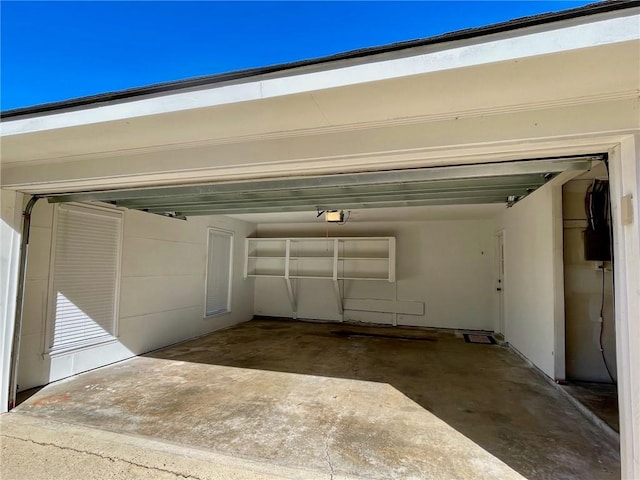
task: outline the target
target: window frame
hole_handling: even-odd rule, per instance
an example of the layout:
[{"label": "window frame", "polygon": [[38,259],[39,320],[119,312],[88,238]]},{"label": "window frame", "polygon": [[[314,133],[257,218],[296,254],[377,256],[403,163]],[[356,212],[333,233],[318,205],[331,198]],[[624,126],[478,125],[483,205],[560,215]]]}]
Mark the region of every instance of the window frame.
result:
[{"label": "window frame", "polygon": [[[49,265],[45,317],[45,328],[43,334],[43,351],[45,355],[53,357],[93,348],[118,341],[119,333],[119,322],[120,294],[125,222],[124,209],[115,207],[70,202],[57,204],[54,209],[51,236]],[[61,346],[57,348],[53,345],[54,337],[56,307],[55,302],[55,273],[57,238],[60,210],[64,208],[87,211],[91,214],[104,213],[118,218],[120,227],[117,238],[117,242],[114,287],[113,312],[113,331],[108,337],[89,339],[85,341],[80,341],[72,345]]]},{"label": "window frame", "polygon": [[[235,234],[233,231],[222,229],[215,227],[208,227],[207,232],[205,272],[204,287],[204,308],[203,317],[206,319],[228,314],[232,312],[233,271]],[[212,235],[225,236],[229,238],[229,265],[227,283],[227,294],[226,309],[209,313],[208,310],[207,300],[209,289],[209,266],[210,262]]]}]

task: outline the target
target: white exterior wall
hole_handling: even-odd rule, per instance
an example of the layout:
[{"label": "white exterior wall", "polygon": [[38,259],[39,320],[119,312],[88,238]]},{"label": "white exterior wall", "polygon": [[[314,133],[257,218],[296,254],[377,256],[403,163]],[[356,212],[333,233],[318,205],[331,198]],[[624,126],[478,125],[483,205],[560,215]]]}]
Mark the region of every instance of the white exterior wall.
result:
[{"label": "white exterior wall", "polygon": [[[40,385],[83,371],[117,361],[251,319],[252,313],[253,284],[242,279],[243,239],[254,233],[254,225],[225,217],[200,217],[183,221],[130,210],[125,211],[119,311],[118,341],[57,356],[45,355],[46,307],[54,207],[41,199],[36,205],[32,219],[31,242],[29,256],[18,383],[21,390]],[[207,247],[207,227],[216,227],[234,232],[233,290],[231,312],[219,316],[204,318],[204,288]]]},{"label": "white exterior wall", "polygon": [[[495,315],[492,291],[493,283],[493,222],[488,220],[476,220],[348,223],[344,226],[330,225],[320,222],[309,224],[262,224],[258,226],[259,237],[313,236],[324,237],[329,227],[331,236],[396,236],[396,283],[381,281],[344,281],[342,292],[344,298],[416,301],[425,303],[425,316],[397,314],[397,324],[448,328],[493,330]],[[298,318],[340,320],[336,298],[331,280],[297,280]],[[256,278],[254,314],[259,315],[292,317],[284,280]],[[393,314],[355,311],[345,311],[343,319],[379,323],[393,323]]]},{"label": "white exterior wall", "polygon": [[551,378],[556,378],[556,365],[555,361],[557,340],[556,335],[557,308],[556,296],[562,296],[562,285],[557,292],[555,283],[557,254],[561,253],[561,244],[559,252],[557,243],[558,221],[554,195],[558,195],[558,185],[547,184],[506,211],[499,220],[500,229],[504,230],[504,269],[505,339]]}]

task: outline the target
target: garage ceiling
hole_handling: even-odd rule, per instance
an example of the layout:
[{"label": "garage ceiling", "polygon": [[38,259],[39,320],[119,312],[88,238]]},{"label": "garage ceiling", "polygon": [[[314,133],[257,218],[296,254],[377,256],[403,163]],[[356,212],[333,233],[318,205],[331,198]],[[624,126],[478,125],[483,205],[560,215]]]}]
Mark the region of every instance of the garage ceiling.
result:
[{"label": "garage ceiling", "polygon": [[111,203],[118,206],[174,217],[201,215],[215,215],[305,211],[337,209],[387,208],[440,205],[491,204],[512,204],[534,191],[559,173],[568,170],[590,170],[592,162],[605,159],[603,154],[584,156],[540,159],[470,165],[463,165],[316,176],[310,176],[218,183],[45,195],[51,203],[99,201]]}]

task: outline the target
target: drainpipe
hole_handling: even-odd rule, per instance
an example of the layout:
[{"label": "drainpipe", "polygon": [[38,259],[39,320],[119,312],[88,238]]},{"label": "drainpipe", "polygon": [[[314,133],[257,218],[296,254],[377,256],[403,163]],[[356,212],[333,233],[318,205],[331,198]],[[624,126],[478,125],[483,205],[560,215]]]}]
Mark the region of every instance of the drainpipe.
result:
[{"label": "drainpipe", "polygon": [[9,393],[9,399],[8,410],[12,409],[16,406],[18,368],[24,303],[24,295],[26,279],[26,273],[28,249],[30,229],[31,214],[36,202],[40,197],[36,196],[32,196],[29,200],[23,213],[23,219],[17,287],[16,306],[14,326],[14,333],[11,353],[10,366]]}]

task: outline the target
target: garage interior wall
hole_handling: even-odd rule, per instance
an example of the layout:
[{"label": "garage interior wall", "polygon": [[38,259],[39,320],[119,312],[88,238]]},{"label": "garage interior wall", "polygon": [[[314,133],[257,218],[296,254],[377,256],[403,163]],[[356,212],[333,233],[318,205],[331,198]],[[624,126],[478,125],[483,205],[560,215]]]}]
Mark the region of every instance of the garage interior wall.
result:
[{"label": "garage interior wall", "polygon": [[561,231],[561,196],[561,188],[552,181],[536,191],[504,212],[498,219],[498,229],[504,231],[504,267],[505,337],[509,343],[551,378],[563,377],[556,369],[555,356],[560,354],[564,363],[564,352],[556,352],[559,339],[563,345],[564,339],[557,338],[556,325],[565,319],[560,318],[556,302],[556,262],[563,251],[558,236]]},{"label": "garage interior wall", "polygon": [[[341,283],[343,299],[375,299],[420,302],[424,304],[424,315],[398,314],[395,320],[400,325],[483,330],[493,330],[495,314],[492,290],[493,280],[493,243],[494,222],[489,218],[471,220],[379,222],[354,222],[343,225],[329,224],[320,220],[314,223],[258,224],[259,237],[299,237],[348,236],[392,236],[396,238],[396,282],[347,280]],[[340,320],[332,283],[326,280],[305,280],[296,281],[299,318]],[[291,310],[284,282],[280,279],[256,278],[254,311],[256,315],[291,317]],[[394,314],[344,310],[344,320],[393,324]],[[310,219],[315,219],[315,213],[309,212]]]},{"label": "garage interior wall", "polygon": [[[253,282],[245,282],[242,276],[243,266],[244,238],[255,234],[255,225],[240,220],[223,217],[195,217],[185,221],[129,210],[124,213],[124,235],[122,249],[118,341],[53,356],[43,354],[45,347],[46,312],[54,206],[41,199],[33,210],[29,252],[18,382],[20,390],[41,385],[78,373],[248,320],[252,317]],[[204,290],[208,226],[234,232],[234,248],[231,313],[204,318]]]},{"label": "garage interior wall", "polygon": [[[602,300],[603,272],[598,267],[602,262],[586,261],[584,255],[583,232],[587,226],[585,207],[585,195],[592,179],[576,179],[563,185],[563,225],[565,289],[566,347],[566,366],[568,379],[595,382],[611,382],[603,361],[599,346],[600,326],[599,318]],[[604,297],[603,349],[613,375],[616,371],[616,345],[611,262],[605,262]]]}]

